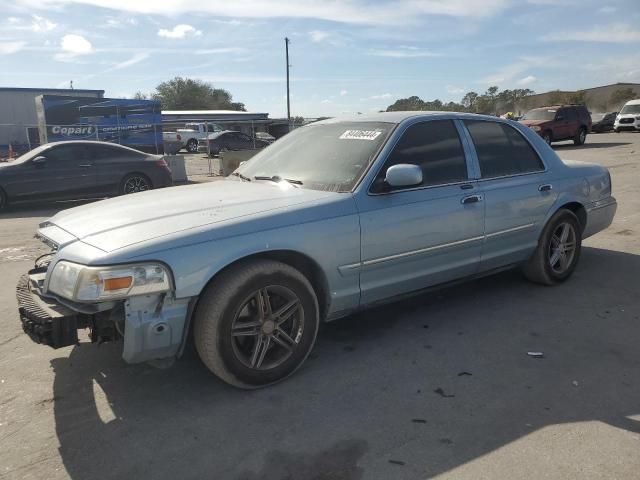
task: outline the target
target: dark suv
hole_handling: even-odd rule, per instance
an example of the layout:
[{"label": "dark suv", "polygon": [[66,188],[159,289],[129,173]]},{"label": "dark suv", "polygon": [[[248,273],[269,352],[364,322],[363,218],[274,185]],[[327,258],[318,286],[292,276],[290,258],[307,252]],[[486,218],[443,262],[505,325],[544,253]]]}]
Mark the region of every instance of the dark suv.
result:
[{"label": "dark suv", "polygon": [[535,131],[549,144],[554,141],[573,140],[575,145],[581,145],[585,143],[586,137],[591,130],[592,122],[591,117],[586,107],[581,105],[559,105],[533,109],[526,113],[519,121]]}]

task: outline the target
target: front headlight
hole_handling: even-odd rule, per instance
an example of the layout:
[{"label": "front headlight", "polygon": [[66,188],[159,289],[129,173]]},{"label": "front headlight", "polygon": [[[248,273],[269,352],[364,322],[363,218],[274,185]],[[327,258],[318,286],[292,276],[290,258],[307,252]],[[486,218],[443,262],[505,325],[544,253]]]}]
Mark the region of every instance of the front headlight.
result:
[{"label": "front headlight", "polygon": [[67,299],[83,302],[90,302],[122,299],[131,296],[167,292],[171,289],[170,274],[164,265],[156,263],[111,266],[107,267],[90,267],[60,260],[55,266],[49,279],[48,290]]},{"label": "front headlight", "polygon": [[536,125],[534,125],[530,126],[531,129],[537,132],[541,130],[541,128],[540,127]]}]

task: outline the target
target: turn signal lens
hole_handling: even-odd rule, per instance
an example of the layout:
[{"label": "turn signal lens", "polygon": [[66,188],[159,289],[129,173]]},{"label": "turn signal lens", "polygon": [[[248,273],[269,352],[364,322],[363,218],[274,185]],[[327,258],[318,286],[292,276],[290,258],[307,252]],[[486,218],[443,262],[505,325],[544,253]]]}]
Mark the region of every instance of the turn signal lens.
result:
[{"label": "turn signal lens", "polygon": [[131,285],[133,281],[132,277],[122,277],[118,278],[108,278],[104,280],[104,285],[103,287],[104,291],[113,291],[117,290],[128,289]]}]

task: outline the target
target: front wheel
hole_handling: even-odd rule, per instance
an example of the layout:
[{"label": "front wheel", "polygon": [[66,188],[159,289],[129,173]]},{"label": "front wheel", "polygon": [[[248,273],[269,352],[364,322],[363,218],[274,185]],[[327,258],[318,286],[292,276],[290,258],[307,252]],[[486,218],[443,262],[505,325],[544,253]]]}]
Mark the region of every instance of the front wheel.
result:
[{"label": "front wheel", "polygon": [[574,139],[574,144],[577,145],[582,145],[585,143],[587,134],[586,128],[582,127],[581,127],[577,133]]},{"label": "front wheel", "polygon": [[198,141],[195,139],[190,139],[187,143],[186,148],[189,153],[196,153],[198,150]]},{"label": "front wheel", "polygon": [[247,389],[260,388],[282,380],[297,370],[305,360],[314,345],[319,323],[319,310],[316,296],[308,279],[297,270],[283,263],[270,260],[258,260],[239,264],[216,277],[205,290],[196,309],[194,320],[194,338],[197,351],[204,364],[219,378],[236,387]]},{"label": "front wheel", "polygon": [[122,180],[120,190],[120,194],[124,195],[134,193],[150,190],[153,188],[152,184],[148,177],[142,174],[135,173],[128,175]]},{"label": "front wheel", "polygon": [[542,137],[545,142],[550,146],[551,146],[552,140],[551,133],[549,132],[544,132]]},{"label": "front wheel", "polygon": [[553,285],[563,282],[570,277],[577,265],[581,250],[581,239],[582,229],[576,216],[570,210],[562,209],[553,215],[543,230],[535,252],[525,265],[523,271],[528,280],[545,285]]}]

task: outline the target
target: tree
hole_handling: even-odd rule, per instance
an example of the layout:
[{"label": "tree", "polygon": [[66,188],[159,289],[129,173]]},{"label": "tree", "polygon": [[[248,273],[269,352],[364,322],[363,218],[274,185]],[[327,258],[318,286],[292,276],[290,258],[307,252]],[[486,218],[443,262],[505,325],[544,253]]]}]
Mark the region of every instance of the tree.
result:
[{"label": "tree", "polygon": [[615,90],[611,95],[609,101],[609,105],[614,108],[621,106],[628,101],[634,99],[638,96],[632,88],[626,88]]},{"label": "tree", "polygon": [[232,102],[232,96],[227,90],[215,88],[210,84],[202,81],[179,77],[175,77],[174,79],[161,83],[157,86],[152,98],[160,101],[163,109],[170,110],[197,110],[201,109],[210,110],[220,109],[225,110],[230,110],[245,111],[244,103]]},{"label": "tree", "polygon": [[475,91],[470,91],[465,94],[461,101],[462,106],[467,110],[472,112],[475,111],[475,105],[479,96],[478,93],[474,92]]},{"label": "tree", "polygon": [[567,102],[571,104],[582,105],[586,105],[588,101],[587,93],[583,90],[578,90],[578,91],[571,93],[566,96]]},{"label": "tree", "polygon": [[561,90],[557,90],[549,93],[548,102],[551,105],[558,105],[562,104],[567,103],[567,97],[565,93],[560,91]]},{"label": "tree", "polygon": [[149,97],[149,95],[140,91],[138,91],[134,94],[133,98],[137,100],[147,100]]}]

